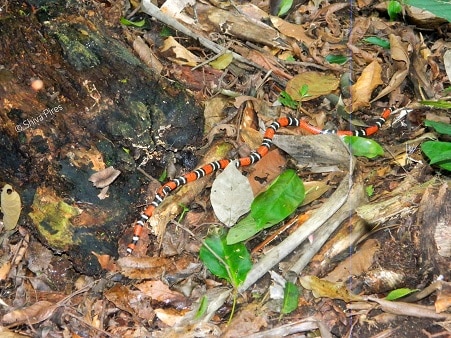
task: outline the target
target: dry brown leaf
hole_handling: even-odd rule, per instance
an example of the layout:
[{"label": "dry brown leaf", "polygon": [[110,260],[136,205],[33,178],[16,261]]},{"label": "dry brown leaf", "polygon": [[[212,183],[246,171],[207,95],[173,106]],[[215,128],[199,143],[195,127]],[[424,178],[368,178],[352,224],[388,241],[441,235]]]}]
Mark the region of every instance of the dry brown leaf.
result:
[{"label": "dry brown leaf", "polygon": [[401,84],[405,79],[409,71],[410,66],[410,62],[407,50],[407,44],[402,43],[401,38],[393,34],[389,34],[392,59],[396,61],[395,64],[397,70],[390,80],[390,81],[386,88],[385,88],[370,102],[373,102],[381,98],[390,93],[401,85]]},{"label": "dry brown leaf", "polygon": [[135,315],[135,311],[131,305],[133,303],[139,303],[139,297],[137,296],[137,292],[133,292],[125,286],[117,284],[110,289],[104,292],[103,295],[118,308],[125,311]]},{"label": "dry brown leaf", "polygon": [[240,129],[240,136],[244,142],[250,149],[254,149],[258,148],[261,144],[263,137],[263,136],[259,131],[254,128],[250,127],[244,127]]},{"label": "dry brown leaf", "polygon": [[138,55],[141,60],[157,74],[161,74],[162,71],[164,67],[160,61],[157,58],[141,37],[137,36],[133,42],[133,48]]},{"label": "dry brown leaf", "polygon": [[278,17],[271,16],[271,21],[275,28],[279,30],[283,34],[293,38],[309,47],[316,41],[307,35],[303,27],[300,25],[290,23]]},{"label": "dry brown leaf", "polygon": [[11,269],[11,263],[10,261],[6,261],[0,268],[0,281],[6,280],[7,277]]},{"label": "dry brown leaf", "polygon": [[156,281],[148,281],[135,285],[139,290],[154,300],[167,304],[178,302],[184,302],[186,298],[180,293],[172,290],[165,284],[160,280]]},{"label": "dry brown leaf", "polygon": [[162,308],[158,309],[155,309],[155,313],[159,320],[160,320],[167,325],[171,327],[172,327],[178,323],[182,319],[184,315],[188,310],[182,310],[182,311],[170,308],[166,309],[160,309]]},{"label": "dry brown leaf", "polygon": [[16,333],[12,331],[8,330],[8,328],[0,326],[0,337],[3,338],[26,338],[30,336],[28,335],[24,335]]},{"label": "dry brown leaf", "polygon": [[249,181],[253,192],[255,196],[267,187],[267,185],[273,181],[282,171],[282,170],[286,165],[286,159],[278,148],[273,150],[269,151],[267,155],[254,165],[253,170],[248,176]]},{"label": "dry brown leaf", "polygon": [[11,185],[5,184],[1,191],[0,200],[1,210],[3,214],[3,221],[5,230],[10,231],[8,230],[13,230],[16,226],[20,216],[21,210],[21,202],[20,195],[13,189]]},{"label": "dry brown leaf", "polygon": [[250,50],[246,47],[237,45],[233,48],[243,56],[267,70],[270,70],[276,75],[290,80],[293,76],[283,70],[283,68],[279,65],[278,60],[274,56],[269,53],[265,53],[255,50]]},{"label": "dry brown leaf", "polygon": [[91,253],[95,256],[97,257],[99,263],[102,268],[108,271],[113,272],[117,271],[118,269],[114,261],[110,255],[104,255],[98,254],[92,251]]},{"label": "dry brown leaf", "polygon": [[99,188],[103,188],[108,186],[119,176],[121,172],[119,170],[113,169],[115,168],[111,166],[109,167],[93,174],[89,177],[89,181],[92,182],[95,187]]},{"label": "dry brown leaf", "polygon": [[[299,74],[294,77],[288,82],[286,87],[286,91],[294,100],[299,101],[306,101],[314,99],[320,96],[329,94],[337,89],[339,85],[339,79],[331,74],[326,74],[323,72],[318,72],[310,71]],[[299,91],[304,85],[308,85],[308,97],[300,97]]]},{"label": "dry brown leaf", "polygon": [[99,150],[92,146],[89,150],[83,148],[79,149],[74,149],[70,151],[71,154],[68,153],[67,155],[69,159],[72,164],[79,168],[83,166],[83,165],[87,165],[92,164],[92,169],[96,171],[104,170],[105,164],[103,161],[103,157]]},{"label": "dry brown leaf", "polygon": [[160,51],[170,60],[174,62],[179,65],[184,65],[192,67],[196,65],[200,60],[197,56],[192,53],[183,46],[176,41],[172,36],[171,36],[164,40],[164,43]]},{"label": "dry brown leaf", "polygon": [[437,295],[435,303],[435,308],[437,313],[440,313],[445,311],[449,308],[451,308],[451,283],[449,282],[442,281],[440,289],[437,291]]},{"label": "dry brown leaf", "polygon": [[369,106],[369,101],[374,90],[376,88],[383,83],[381,77],[382,68],[377,61],[373,61],[365,68],[355,84],[351,86],[351,96],[353,101],[352,106],[352,112],[361,108]]},{"label": "dry brown leaf", "polygon": [[[215,31],[232,36],[245,41],[250,41],[272,47],[282,49],[289,49],[289,47],[284,36],[280,34],[277,30],[261,21],[252,18],[233,11],[222,10],[222,9],[207,6],[206,15],[199,15],[198,17],[200,22],[204,29],[211,31]],[[202,13],[202,10],[198,4],[198,13]]]},{"label": "dry brown leaf", "polygon": [[315,276],[303,276],[299,278],[299,280],[302,286],[307,289],[312,291],[313,295],[317,298],[324,297],[335,299],[340,299],[346,302],[362,300],[362,297],[353,294],[347,289],[345,284],[341,283],[336,283],[321,279]]},{"label": "dry brown leaf", "polygon": [[117,260],[117,264],[121,272],[126,276],[132,279],[146,279],[159,278],[163,272],[166,272],[172,266],[172,262],[170,260],[160,257],[123,257]]},{"label": "dry brown leaf", "polygon": [[304,186],[306,194],[303,203],[302,201],[302,205],[306,205],[319,198],[331,188],[330,186],[323,181],[307,181],[309,182],[304,182]]},{"label": "dry brown leaf", "polygon": [[2,319],[2,323],[6,325],[35,324],[45,320],[49,318],[57,307],[57,305],[47,301],[39,301],[29,306],[22,309],[15,310],[4,315]]},{"label": "dry brown leaf", "polygon": [[237,133],[236,128],[233,124],[218,124],[211,129],[207,136],[207,143],[203,146],[206,148],[210,146],[214,140],[217,135],[221,135],[222,136],[225,132],[225,137],[228,138],[236,136]]},{"label": "dry brown leaf", "polygon": [[235,315],[223,334],[222,338],[227,338],[242,337],[258,332],[263,328],[268,326],[267,318],[267,314],[264,312],[259,304],[254,304],[250,304],[245,306]]},{"label": "dry brown leaf", "polygon": [[346,280],[350,275],[354,275],[358,276],[365,272],[370,268],[374,261],[374,257],[380,246],[378,240],[371,239],[364,242],[364,244],[360,247],[356,253],[350,256],[339,264],[336,268],[327,275],[324,279],[333,282]]},{"label": "dry brown leaf", "polygon": [[356,17],[354,22],[353,23],[351,32],[349,36],[349,39],[348,44],[352,44],[352,45],[361,43],[362,38],[364,38],[367,33],[368,30],[371,25],[371,18],[363,16],[358,16],[360,17]]}]

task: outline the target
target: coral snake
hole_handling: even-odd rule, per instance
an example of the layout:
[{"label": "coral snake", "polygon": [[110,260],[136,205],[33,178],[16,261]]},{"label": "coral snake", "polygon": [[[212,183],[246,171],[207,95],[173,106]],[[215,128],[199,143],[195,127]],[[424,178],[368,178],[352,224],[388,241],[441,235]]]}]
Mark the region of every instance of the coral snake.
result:
[{"label": "coral snake", "polygon": [[[255,163],[267,154],[272,144],[273,137],[279,128],[284,127],[298,127],[312,134],[336,134],[340,136],[348,135],[353,136],[369,136],[377,132],[392,112],[391,108],[386,108],[378,119],[369,127],[362,129],[350,131],[322,130],[310,124],[304,120],[290,117],[283,117],[273,122],[265,131],[261,145],[247,157],[240,158],[235,162],[237,167],[241,167],[248,166]],[[154,211],[163,201],[166,196],[179,187],[187,184],[226,167],[233,160],[227,159],[211,162],[193,171],[179,177],[175,178],[161,186],[157,191],[154,199],[141,215],[141,218],[135,222],[132,241],[127,248],[127,253],[131,254],[135,248],[140,236],[145,223],[152,215]]]}]

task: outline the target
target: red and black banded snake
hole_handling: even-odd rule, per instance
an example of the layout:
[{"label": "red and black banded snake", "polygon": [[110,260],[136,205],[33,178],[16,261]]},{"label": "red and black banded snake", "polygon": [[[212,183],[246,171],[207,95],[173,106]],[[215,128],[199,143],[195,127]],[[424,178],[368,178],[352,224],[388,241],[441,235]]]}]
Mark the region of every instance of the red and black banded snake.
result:
[{"label": "red and black banded snake", "polygon": [[[271,123],[264,133],[261,145],[247,157],[240,158],[235,162],[237,168],[251,165],[257,162],[267,154],[273,142],[273,138],[279,128],[286,127],[298,127],[312,134],[336,134],[340,136],[369,136],[377,132],[385,122],[393,110],[386,108],[378,119],[370,126],[366,128],[350,131],[322,130],[310,124],[304,120],[290,117],[283,117]],[[187,184],[221,169],[225,168],[233,161],[229,159],[224,159],[211,162],[197,169],[179,177],[175,178],[161,186],[157,191],[154,199],[141,215],[139,220],[134,223],[134,229],[132,241],[127,248],[127,253],[131,254],[135,248],[139,240],[143,228],[148,219],[152,216],[156,208],[162,203],[166,196],[179,187]]]}]

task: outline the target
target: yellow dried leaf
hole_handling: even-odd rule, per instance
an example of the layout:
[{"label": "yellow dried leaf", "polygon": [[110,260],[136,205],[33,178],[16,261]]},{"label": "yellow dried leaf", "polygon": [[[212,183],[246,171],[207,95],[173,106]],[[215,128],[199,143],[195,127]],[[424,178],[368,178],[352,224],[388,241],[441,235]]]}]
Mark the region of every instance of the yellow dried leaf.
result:
[{"label": "yellow dried leaf", "polygon": [[[321,72],[314,72],[313,71],[299,74],[288,81],[286,88],[286,92],[296,101],[306,101],[311,100],[323,95],[329,94],[337,89],[339,85],[339,79],[331,74],[325,74]],[[307,97],[300,97],[299,91],[304,85],[308,85]]]},{"label": "yellow dried leaf", "polygon": [[195,66],[199,62],[199,58],[195,55],[189,51],[183,46],[180,44],[171,36],[166,39],[160,51],[167,56],[170,60],[180,65]]},{"label": "yellow dried leaf", "polygon": [[226,53],[222,55],[221,55],[217,58],[208,64],[213,68],[218,70],[222,70],[228,67],[233,60],[233,54],[231,53]]},{"label": "yellow dried leaf", "polygon": [[369,101],[374,90],[376,88],[383,83],[381,77],[381,73],[382,69],[379,63],[376,60],[372,62],[365,68],[355,84],[351,88],[351,96],[353,101],[352,106],[353,111],[357,110],[363,107],[369,106]]},{"label": "yellow dried leaf", "polygon": [[7,231],[15,228],[19,219],[21,211],[21,202],[20,195],[13,189],[11,185],[7,184],[2,189],[0,198],[1,208],[4,216],[3,219],[4,226]]},{"label": "yellow dried leaf", "polygon": [[316,298],[325,297],[335,299],[340,299],[346,302],[362,300],[362,297],[352,294],[346,287],[343,283],[335,283],[320,279],[315,276],[303,276],[299,279],[302,286],[306,289],[311,290]]}]

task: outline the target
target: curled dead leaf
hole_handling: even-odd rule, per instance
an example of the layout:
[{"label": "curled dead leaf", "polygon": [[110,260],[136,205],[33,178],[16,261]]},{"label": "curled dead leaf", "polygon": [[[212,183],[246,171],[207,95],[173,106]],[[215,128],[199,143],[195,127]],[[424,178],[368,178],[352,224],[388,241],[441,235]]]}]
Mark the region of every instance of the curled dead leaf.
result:
[{"label": "curled dead leaf", "polygon": [[161,53],[165,55],[172,61],[173,61],[179,65],[184,65],[193,67],[201,60],[197,56],[192,53],[183,46],[176,41],[171,35],[164,42],[164,44],[161,49]]},{"label": "curled dead leaf", "polygon": [[144,41],[141,37],[137,36],[133,42],[133,47],[136,52],[142,61],[153,70],[154,70],[156,74],[161,74],[161,71],[162,73],[164,67]]},{"label": "curled dead leaf", "polygon": [[25,308],[21,309],[15,310],[4,315],[2,319],[2,323],[6,325],[35,324],[45,320],[50,317],[57,306],[49,301],[39,301],[34,304]]},{"label": "curled dead leaf", "polygon": [[394,64],[397,69],[390,80],[388,84],[371,102],[378,100],[384,96],[390,93],[400,86],[407,76],[409,72],[410,66],[410,60],[407,49],[408,49],[408,45],[402,42],[401,38],[393,34],[389,34],[390,41],[391,55],[393,60],[395,61]]},{"label": "curled dead leaf", "polygon": [[103,188],[110,185],[119,175],[121,172],[118,170],[114,169],[114,167],[110,166],[110,167],[95,173],[89,177],[89,181],[92,182],[95,187],[99,188]]},{"label": "curled dead leaf", "polygon": [[2,188],[0,199],[1,208],[3,215],[3,221],[6,231],[11,230],[15,228],[19,219],[21,211],[21,202],[20,195],[15,191],[11,185],[7,184]]},{"label": "curled dead leaf", "polygon": [[377,61],[373,61],[365,68],[355,84],[351,88],[351,96],[353,100],[352,107],[352,112],[361,108],[369,106],[371,95],[375,88],[376,88],[383,83],[381,77],[382,68]]}]

